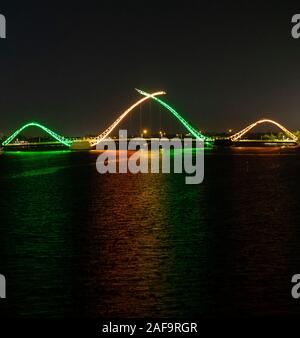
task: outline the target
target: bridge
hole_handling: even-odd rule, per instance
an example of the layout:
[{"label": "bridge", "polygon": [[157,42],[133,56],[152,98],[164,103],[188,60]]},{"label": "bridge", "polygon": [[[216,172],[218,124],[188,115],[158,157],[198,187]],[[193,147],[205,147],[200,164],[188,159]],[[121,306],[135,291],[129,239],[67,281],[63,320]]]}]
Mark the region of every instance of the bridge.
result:
[{"label": "bridge", "polygon": [[[234,143],[239,142],[249,142],[258,144],[259,143],[271,143],[278,144],[297,143],[298,141],[298,137],[282,125],[275,121],[270,119],[261,119],[249,125],[240,131],[234,134],[229,137],[229,140]],[[288,137],[285,139],[262,140],[258,140],[244,139],[242,137],[247,134],[256,127],[261,124],[270,124],[276,126]]]},{"label": "bridge", "polygon": [[[27,144],[18,142],[16,143],[12,143],[17,137],[20,133],[26,129],[31,127],[35,127],[43,130],[55,140],[52,144],[60,144],[71,149],[90,149],[94,147],[103,140],[108,137],[119,124],[137,107],[149,99],[153,99],[168,110],[187,130],[194,138],[202,140],[210,140],[207,138],[198,131],[173,108],[169,104],[162,100],[157,98],[157,96],[163,95],[167,94],[163,91],[160,91],[152,93],[148,93],[142,90],[136,89],[143,97],[133,104],[127,109],[105,130],[95,137],[73,140],[69,138],[64,137],[44,126],[36,122],[31,122],[24,125],[18,129],[3,142],[2,145],[3,147],[14,146],[21,146]],[[45,144],[51,144],[46,142]],[[30,145],[34,145],[32,142]]]},{"label": "bridge", "polygon": [[[166,102],[158,97],[167,94],[163,91],[159,91],[151,93],[148,93],[139,89],[135,90],[144,97],[137,101],[128,108],[106,129],[97,136],[87,138],[73,139],[65,137],[36,122],[31,122],[24,125],[11,134],[2,144],[3,147],[25,147],[28,145],[32,146],[55,145],[60,145],[75,150],[86,150],[94,148],[99,143],[108,137],[125,118],[136,108],[146,101],[151,99],[157,102],[169,112],[179,123],[183,125],[189,134],[196,139],[212,143],[216,140],[213,139],[204,135],[190,124],[185,118]],[[298,137],[283,126],[277,122],[269,119],[261,119],[249,125],[240,131],[228,137],[217,140],[228,144],[234,144],[240,142],[262,143],[286,144],[290,143],[294,144],[298,142]],[[287,138],[283,140],[272,140],[268,141],[264,140],[248,140],[243,138],[243,136],[250,132],[255,127],[264,123],[268,123],[274,125],[283,131]],[[40,128],[55,140],[52,142],[38,142],[34,143],[18,142],[13,143],[13,142],[21,132],[30,127]]]},{"label": "bridge", "polygon": [[72,141],[54,132],[48,128],[38,123],[34,122],[31,122],[24,125],[20,128],[18,129],[2,143],[2,146],[7,146],[24,130],[30,127],[35,127],[43,130],[59,143],[60,143],[68,147],[70,147],[72,145]]}]

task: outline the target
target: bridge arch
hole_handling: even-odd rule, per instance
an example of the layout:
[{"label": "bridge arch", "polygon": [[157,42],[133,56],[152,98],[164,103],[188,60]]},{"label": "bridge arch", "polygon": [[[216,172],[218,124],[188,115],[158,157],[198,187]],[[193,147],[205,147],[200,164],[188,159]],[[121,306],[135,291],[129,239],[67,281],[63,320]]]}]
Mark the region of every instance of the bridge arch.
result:
[{"label": "bridge arch", "polygon": [[72,141],[58,134],[44,126],[38,123],[34,122],[31,122],[24,125],[18,129],[5,140],[2,144],[2,146],[6,146],[12,142],[22,131],[30,127],[35,127],[43,130],[44,131],[59,142],[60,143],[68,147],[69,147],[72,145]]},{"label": "bridge arch", "polygon": [[136,102],[123,112],[110,126],[99,135],[96,137],[89,140],[91,147],[95,146],[99,143],[104,139],[108,137],[108,136],[127,115],[138,106],[140,105],[151,98],[159,95],[163,95],[167,94],[163,91],[159,91],[148,95],[148,96],[141,99]]},{"label": "bridge arch", "polygon": [[275,121],[270,119],[261,119],[251,124],[245,128],[233,135],[229,137],[232,142],[237,141],[242,138],[242,136],[246,134],[250,131],[257,126],[261,124],[266,123],[272,124],[276,126],[284,132],[288,137],[290,139],[295,142],[297,142],[299,138],[282,125]]},{"label": "bridge arch", "polygon": [[206,138],[189,124],[176,110],[160,99],[156,98],[158,96],[167,94],[163,91],[151,93],[147,93],[138,89],[136,89],[140,94],[144,96],[144,97],[128,108],[125,112],[120,115],[118,119],[114,121],[112,125],[108,127],[105,131],[95,138],[90,140],[91,146],[95,146],[108,136],[126,116],[135,108],[147,100],[151,99],[151,98],[155,100],[170,111],[179,121],[180,123],[184,125],[187,130],[196,138],[202,140]]},{"label": "bridge arch", "polygon": [[173,108],[168,104],[162,100],[150,94],[138,89],[136,89],[140,94],[146,96],[146,97],[150,97],[154,100],[156,101],[169,110],[174,117],[192,134],[195,138],[203,141],[207,138],[198,131],[189,123]]}]

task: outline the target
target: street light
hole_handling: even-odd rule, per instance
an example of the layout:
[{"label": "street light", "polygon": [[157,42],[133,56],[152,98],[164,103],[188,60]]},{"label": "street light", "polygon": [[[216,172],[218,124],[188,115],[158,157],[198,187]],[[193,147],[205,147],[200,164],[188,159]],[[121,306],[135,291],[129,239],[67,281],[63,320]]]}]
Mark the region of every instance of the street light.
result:
[{"label": "street light", "polygon": [[148,132],[148,130],[147,129],[143,129],[142,133],[142,137],[144,137],[144,134],[145,136]]}]

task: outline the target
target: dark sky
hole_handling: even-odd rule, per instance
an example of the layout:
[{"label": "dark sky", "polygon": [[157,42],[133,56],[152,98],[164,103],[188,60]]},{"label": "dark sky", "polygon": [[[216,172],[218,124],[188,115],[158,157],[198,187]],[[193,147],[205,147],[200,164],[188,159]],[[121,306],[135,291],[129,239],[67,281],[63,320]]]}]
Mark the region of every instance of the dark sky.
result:
[{"label": "dark sky", "polygon": [[27,1],[11,1],[1,1],[0,12],[7,18],[7,40],[0,39],[0,111],[1,117],[0,132],[7,133],[28,120],[36,120],[66,135],[80,135],[100,132],[117,117],[119,113],[140,97],[133,89],[137,87],[147,90],[165,89],[168,94],[165,99],[187,118],[192,124],[201,129],[213,131],[241,128],[259,117],[270,117],[281,122],[292,130],[300,129],[300,41],[291,38],[291,17],[300,10],[290,5],[262,4],[258,6],[251,5],[253,1],[240,1],[238,5],[195,1],[166,2],[150,1],[113,1],[84,1],[78,4],[41,1],[34,3]]}]

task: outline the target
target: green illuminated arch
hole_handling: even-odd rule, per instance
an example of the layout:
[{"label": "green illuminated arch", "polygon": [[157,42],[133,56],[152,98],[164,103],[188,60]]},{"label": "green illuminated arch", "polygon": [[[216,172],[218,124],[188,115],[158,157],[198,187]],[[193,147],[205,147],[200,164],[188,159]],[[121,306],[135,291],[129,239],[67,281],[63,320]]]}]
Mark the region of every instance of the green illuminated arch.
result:
[{"label": "green illuminated arch", "polygon": [[177,111],[165,102],[155,96],[151,96],[151,94],[149,94],[141,90],[137,89],[136,89],[140,94],[146,96],[150,96],[151,98],[159,103],[170,111],[175,117],[195,138],[203,141],[206,140],[210,140],[205,136],[203,135],[187,122]]},{"label": "green illuminated arch", "polygon": [[57,134],[51,130],[44,126],[38,123],[34,122],[31,122],[24,125],[20,128],[18,129],[2,143],[2,146],[6,146],[12,142],[22,131],[30,127],[36,127],[41,129],[47,133],[52,137],[62,144],[68,147],[69,147],[72,145],[72,141],[64,137]]}]

